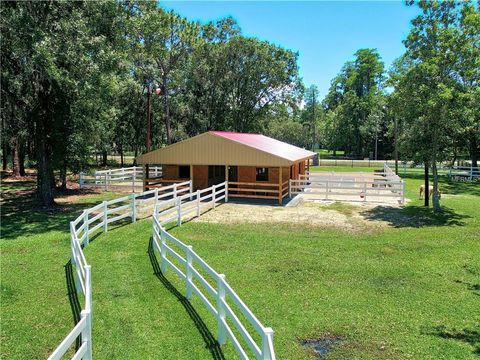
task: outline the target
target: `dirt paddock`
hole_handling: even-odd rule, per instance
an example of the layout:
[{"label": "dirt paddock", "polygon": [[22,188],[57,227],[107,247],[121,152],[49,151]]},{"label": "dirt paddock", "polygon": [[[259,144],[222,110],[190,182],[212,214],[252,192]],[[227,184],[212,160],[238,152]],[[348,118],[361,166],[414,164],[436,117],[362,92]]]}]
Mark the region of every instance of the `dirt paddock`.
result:
[{"label": "dirt paddock", "polygon": [[[387,221],[373,220],[366,214],[378,207],[385,209],[385,205],[366,203],[349,203],[330,201],[319,201],[317,202],[301,202],[295,206],[278,206],[265,204],[225,203],[193,220],[199,222],[226,224],[272,224],[277,223],[296,225],[300,224],[308,227],[329,228],[337,228],[349,232],[361,232],[377,230],[389,226]],[[393,209],[399,206],[392,206]]]}]

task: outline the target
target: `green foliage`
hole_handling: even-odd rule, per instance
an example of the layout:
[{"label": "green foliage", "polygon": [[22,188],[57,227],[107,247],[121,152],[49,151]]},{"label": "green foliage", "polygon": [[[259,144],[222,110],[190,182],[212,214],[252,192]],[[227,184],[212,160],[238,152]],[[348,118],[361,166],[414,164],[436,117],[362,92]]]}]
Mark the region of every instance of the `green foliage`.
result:
[{"label": "green foliage", "polygon": [[355,60],[347,62],[343,67],[340,73],[332,81],[330,89],[323,102],[326,113],[325,121],[324,138],[328,140],[327,146],[332,149],[343,149],[346,153],[356,156],[371,156],[375,151],[375,143],[380,141],[380,153],[384,154],[389,151],[387,134],[381,129],[386,127],[385,117],[383,88],[384,66],[376,49],[360,49],[355,54]]},{"label": "green foliage", "polygon": [[147,111],[147,93],[151,94],[152,117],[151,126],[152,147],[160,147],[210,129],[246,131],[263,131],[268,128],[267,122],[277,105],[296,106],[301,90],[296,53],[264,41],[243,36],[234,20],[228,18],[202,25],[188,20],[171,11],[165,11],[156,1],[108,2],[4,2],[1,7],[2,113],[2,141],[10,145],[15,155],[28,148],[38,168],[38,193],[45,206],[53,205],[54,173],[59,173],[62,186],[66,187],[66,171],[80,171],[85,167],[92,153],[102,153],[105,164],[107,153],[131,151],[136,155],[144,151]]},{"label": "green foliage", "polygon": [[434,179],[433,202],[435,210],[440,210],[438,191],[437,162],[455,158],[462,147],[469,148],[474,167],[478,156],[480,127],[478,107],[478,82],[480,75],[479,57],[480,32],[479,9],[474,5],[467,3],[427,1],[421,1],[417,3],[422,13],[412,21],[412,29],[404,43],[407,49],[405,56],[398,60],[391,72],[391,83],[396,90],[391,98],[391,103],[401,124],[400,146],[401,152],[417,162],[423,162],[432,166]]}]

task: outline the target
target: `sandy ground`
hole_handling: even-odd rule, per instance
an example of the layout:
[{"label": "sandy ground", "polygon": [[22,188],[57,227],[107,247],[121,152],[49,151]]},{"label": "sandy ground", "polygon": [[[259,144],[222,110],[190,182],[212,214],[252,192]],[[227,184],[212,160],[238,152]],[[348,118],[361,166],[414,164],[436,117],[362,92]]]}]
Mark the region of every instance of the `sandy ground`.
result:
[{"label": "sandy ground", "polygon": [[301,224],[310,227],[341,229],[345,231],[354,233],[363,232],[372,232],[389,226],[387,222],[369,219],[362,214],[379,206],[385,207],[385,205],[358,202],[348,204],[331,201],[320,201],[318,202],[300,202],[295,206],[276,206],[260,204],[229,203],[223,204],[195,219],[193,221],[212,223],[233,224],[240,224],[244,223],[257,224],[280,223],[296,225]]}]

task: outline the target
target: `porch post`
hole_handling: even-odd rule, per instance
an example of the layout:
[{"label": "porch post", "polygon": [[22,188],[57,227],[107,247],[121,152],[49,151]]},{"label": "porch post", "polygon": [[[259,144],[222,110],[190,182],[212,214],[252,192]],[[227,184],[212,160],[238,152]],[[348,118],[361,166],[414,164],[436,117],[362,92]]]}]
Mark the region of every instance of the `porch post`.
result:
[{"label": "porch post", "polygon": [[228,202],[228,190],[229,172],[229,165],[225,165],[225,198],[225,202]]},{"label": "porch post", "polygon": [[143,164],[142,166],[143,168],[143,191],[147,191],[147,187],[149,174],[149,169],[148,165]]},{"label": "porch post", "polygon": [[279,167],[279,192],[278,197],[279,205],[283,204],[282,203],[282,171],[282,167]]},{"label": "porch post", "polygon": [[190,178],[192,186],[193,186],[194,180],[193,165],[190,165]]}]

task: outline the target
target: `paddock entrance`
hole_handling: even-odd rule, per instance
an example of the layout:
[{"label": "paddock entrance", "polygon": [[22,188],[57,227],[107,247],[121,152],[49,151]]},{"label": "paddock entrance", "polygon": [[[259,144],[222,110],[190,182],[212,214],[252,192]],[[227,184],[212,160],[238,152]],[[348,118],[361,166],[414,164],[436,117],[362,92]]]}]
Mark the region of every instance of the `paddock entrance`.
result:
[{"label": "paddock entrance", "polygon": [[405,185],[402,179],[393,173],[389,167],[385,164],[383,170],[372,173],[358,172],[308,172],[297,180],[290,180],[289,185],[290,198],[297,194],[303,200],[307,201],[326,200],[349,201],[363,201],[393,204],[404,204],[405,200]]}]

